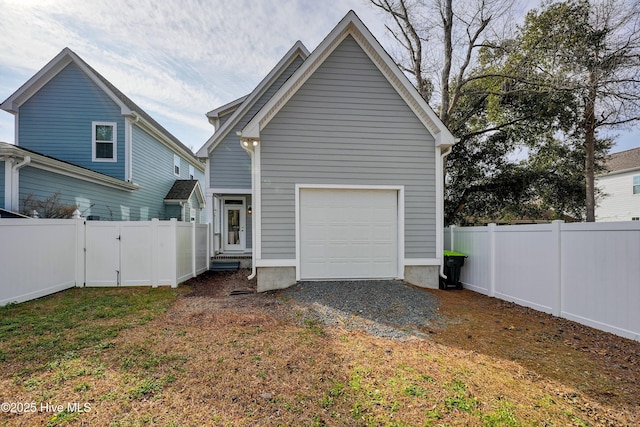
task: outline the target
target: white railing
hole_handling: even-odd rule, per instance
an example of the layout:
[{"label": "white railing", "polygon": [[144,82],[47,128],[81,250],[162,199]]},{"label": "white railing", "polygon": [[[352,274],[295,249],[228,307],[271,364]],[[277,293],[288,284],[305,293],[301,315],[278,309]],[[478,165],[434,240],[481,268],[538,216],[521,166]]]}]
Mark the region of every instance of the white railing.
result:
[{"label": "white railing", "polygon": [[632,222],[610,223],[566,223],[555,221],[551,224],[538,225],[497,226],[493,224],[486,227],[451,227],[445,230],[445,248],[468,254],[461,272],[461,280],[465,287],[484,294],[513,302],[635,340],[640,340],[640,223]]},{"label": "white railing", "polygon": [[175,287],[181,282],[206,271],[209,266],[209,231],[207,224],[184,223],[174,221],[105,222],[101,221],[30,219],[0,219],[0,306],[12,302],[22,302],[76,286],[157,286],[166,285]]}]

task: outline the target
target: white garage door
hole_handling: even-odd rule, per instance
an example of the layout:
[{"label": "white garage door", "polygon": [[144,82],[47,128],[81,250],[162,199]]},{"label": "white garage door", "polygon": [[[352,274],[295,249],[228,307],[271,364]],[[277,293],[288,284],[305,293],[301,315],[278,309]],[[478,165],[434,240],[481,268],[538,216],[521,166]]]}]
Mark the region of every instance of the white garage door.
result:
[{"label": "white garage door", "polygon": [[397,190],[308,189],[302,188],[300,192],[300,279],[343,279],[394,278],[398,276],[398,227]]}]

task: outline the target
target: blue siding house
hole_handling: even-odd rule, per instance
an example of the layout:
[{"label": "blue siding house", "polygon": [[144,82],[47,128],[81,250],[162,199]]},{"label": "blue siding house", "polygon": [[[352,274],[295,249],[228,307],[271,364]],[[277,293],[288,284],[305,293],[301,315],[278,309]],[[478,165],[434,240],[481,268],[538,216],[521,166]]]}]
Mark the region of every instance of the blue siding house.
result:
[{"label": "blue siding house", "polygon": [[[0,105],[2,109],[15,115],[15,145],[0,142],[0,208],[15,212],[29,210],[24,201],[43,200],[57,194],[60,204],[77,206],[82,216],[102,220],[140,220],[177,218],[181,220],[203,222],[205,202],[204,193],[204,165],[189,149],[70,49],[66,48]],[[177,187],[191,189],[178,194],[173,187],[179,181],[193,181],[193,185]]]},{"label": "blue siding house", "polygon": [[216,252],[226,255],[249,253],[253,262],[252,276],[257,275],[258,291],[285,287],[301,280],[401,279],[418,286],[437,288],[443,261],[443,160],[455,142],[450,132],[354,12],[350,11],[311,54],[299,41],[250,95],[207,113],[216,130],[197,155],[206,159],[206,190],[208,217],[214,225]]}]

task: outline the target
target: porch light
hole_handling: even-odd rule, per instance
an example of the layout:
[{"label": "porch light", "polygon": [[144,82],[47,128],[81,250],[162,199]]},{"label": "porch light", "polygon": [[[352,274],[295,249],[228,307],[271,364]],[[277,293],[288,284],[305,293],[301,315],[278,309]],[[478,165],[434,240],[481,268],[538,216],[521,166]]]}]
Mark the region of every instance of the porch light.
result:
[{"label": "porch light", "polygon": [[249,145],[249,143],[245,140],[244,142],[243,140],[243,145],[246,147],[250,146]]},{"label": "porch light", "polygon": [[248,215],[252,215],[252,206],[248,206],[247,213]]},{"label": "porch light", "polygon": [[253,147],[257,147],[258,145],[258,140],[254,140],[252,144],[253,144]]}]

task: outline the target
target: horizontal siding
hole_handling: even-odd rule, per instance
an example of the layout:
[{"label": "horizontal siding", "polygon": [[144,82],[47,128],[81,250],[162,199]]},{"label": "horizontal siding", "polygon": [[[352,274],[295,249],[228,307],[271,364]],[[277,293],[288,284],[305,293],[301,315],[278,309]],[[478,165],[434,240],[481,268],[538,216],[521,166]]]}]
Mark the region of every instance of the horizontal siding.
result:
[{"label": "horizontal siding", "polygon": [[266,259],[295,259],[295,184],[390,185],[403,185],[405,189],[405,257],[410,258],[422,258],[435,257],[436,233],[435,149],[433,138],[391,85],[375,66],[353,38],[347,37],[261,132],[262,232],[262,257]]},{"label": "horizontal siding", "polygon": [[[124,119],[118,106],[73,63],[67,66],[19,108],[19,146],[26,148],[87,168],[100,172],[119,179],[124,179],[125,170],[124,163],[125,156],[124,137]],[[92,162],[92,121],[113,122],[117,123],[117,162]]]},{"label": "horizontal siding", "polygon": [[137,220],[151,218],[145,206],[135,206],[134,201],[134,193],[110,188],[28,166],[20,170],[19,184],[20,190],[20,210],[24,208],[24,199],[30,195],[35,199],[42,200],[56,193],[60,193],[60,202],[69,205],[76,205],[83,216],[96,215],[102,220]]},{"label": "horizontal siding", "polygon": [[[191,163],[180,155],[180,176],[174,175],[174,152],[138,126],[132,126],[133,182],[140,185],[141,189],[137,190],[136,203],[142,206],[148,206],[154,217],[165,218],[165,211],[164,198],[177,179],[189,179],[189,167]],[[204,188],[204,175],[201,171],[194,167],[195,178],[199,180],[202,188]],[[166,212],[167,217],[176,217],[174,213]]]},{"label": "horizontal siding", "polygon": [[220,127],[232,116],[235,111],[235,110],[232,111],[226,114],[219,116],[219,127]]},{"label": "horizontal siding", "polygon": [[633,194],[633,176],[640,176],[640,171],[611,175],[598,178],[596,186],[605,194],[598,203],[596,209],[596,221],[630,221],[634,217],[640,217],[640,194]]},{"label": "horizontal siding", "polygon": [[251,188],[251,159],[241,146],[236,132],[241,131],[246,125],[303,62],[299,56],[291,63],[239,121],[213,151],[210,155],[210,187],[215,188],[221,188],[244,189]]}]

